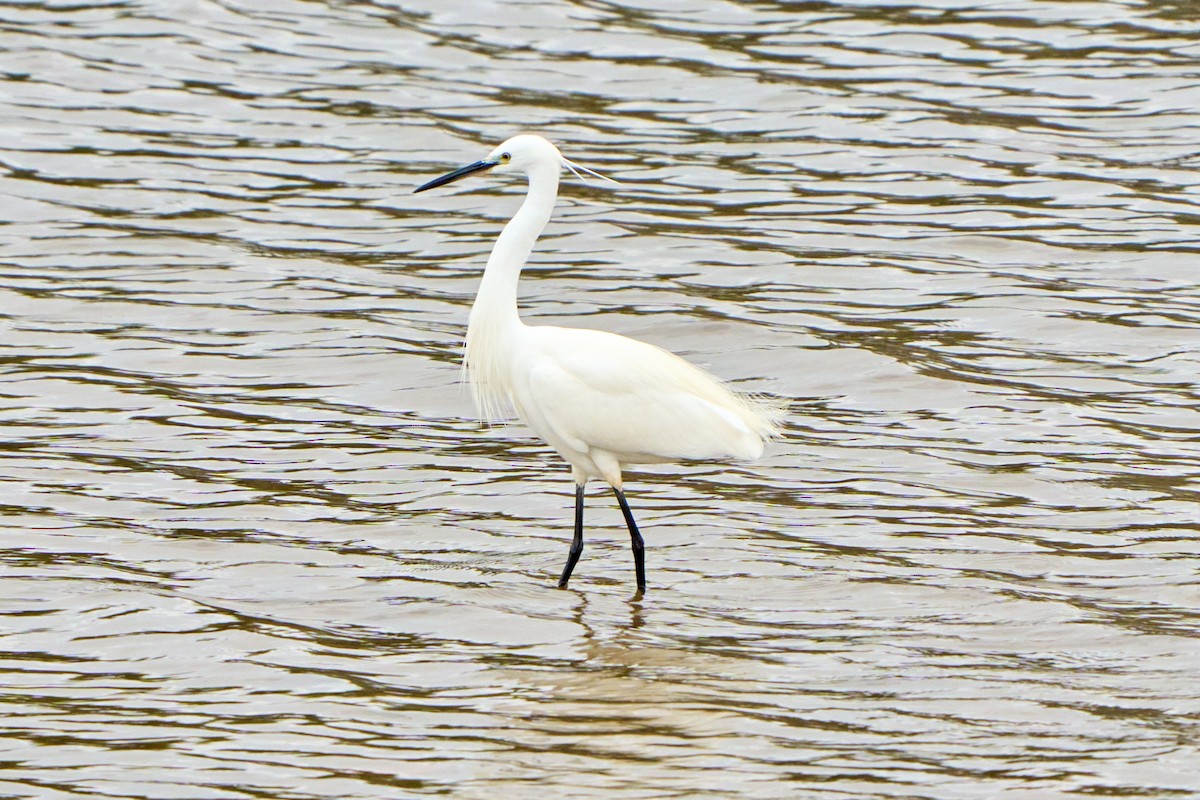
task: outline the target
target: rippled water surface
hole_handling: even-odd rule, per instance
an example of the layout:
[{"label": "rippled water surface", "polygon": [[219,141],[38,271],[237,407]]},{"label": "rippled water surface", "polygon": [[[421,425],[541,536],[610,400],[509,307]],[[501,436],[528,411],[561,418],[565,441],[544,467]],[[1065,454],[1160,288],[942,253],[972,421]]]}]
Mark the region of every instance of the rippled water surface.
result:
[{"label": "rippled water surface", "polygon": [[[1200,423],[1196,387],[1200,355],[1200,26],[1193,6],[1172,2],[727,3],[692,0],[537,2],[91,2],[0,5],[0,439],[2,443],[0,796],[43,798],[921,798],[1188,797],[1200,795]],[[526,129],[547,134],[573,159],[620,179],[621,187],[565,179],[557,212],[521,284],[527,320],[602,328],[653,341],[790,406],[785,435],[760,462],[656,467],[627,478],[647,538],[650,593],[635,602],[627,534],[610,495],[591,486],[588,543],[569,592],[553,589],[570,537],[572,487],[564,465],[522,427],[482,427],[457,381],[466,317],[491,240],[523,195],[520,183],[497,175],[414,196],[411,189]]]}]

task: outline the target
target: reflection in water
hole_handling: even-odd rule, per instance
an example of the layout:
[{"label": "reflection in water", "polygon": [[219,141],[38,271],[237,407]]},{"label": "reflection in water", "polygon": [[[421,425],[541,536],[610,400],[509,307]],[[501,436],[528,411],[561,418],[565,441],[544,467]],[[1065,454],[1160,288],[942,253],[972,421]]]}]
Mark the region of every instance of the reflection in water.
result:
[{"label": "reflection in water", "polygon": [[[400,7],[280,2],[268,5],[21,4],[0,9],[0,98],[10,134],[0,146],[4,535],[5,752],[0,794],[27,797],[520,797],[537,788],[581,798],[1189,796],[1196,793],[1197,459],[1194,84],[1199,33],[1178,5],[1014,3],[1003,8],[690,3],[442,4]],[[460,341],[486,249],[523,187],[501,182],[430,205],[408,194],[423,175],[523,128],[553,137],[569,156],[623,181],[619,192],[566,180],[556,216],[521,285],[529,320],[610,330],[654,342],[792,404],[786,440],[755,466],[696,465],[632,476],[657,591],[643,603],[628,602],[628,541],[616,507],[596,502],[579,591],[552,590],[569,537],[570,484],[525,430],[480,428],[457,381]]]}]

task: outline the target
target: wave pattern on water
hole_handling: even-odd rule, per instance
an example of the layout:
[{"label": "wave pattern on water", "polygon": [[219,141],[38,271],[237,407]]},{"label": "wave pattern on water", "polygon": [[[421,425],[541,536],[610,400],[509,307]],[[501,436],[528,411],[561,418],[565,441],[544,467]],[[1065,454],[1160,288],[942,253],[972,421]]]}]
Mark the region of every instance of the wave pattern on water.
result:
[{"label": "wave pattern on water", "polygon": [[[580,798],[883,798],[1182,797],[1198,793],[1197,693],[1200,302],[1196,290],[1200,28],[1179,3],[1009,1],[999,5],[575,0],[566,4],[205,2],[177,6],[133,2],[29,3],[0,7],[0,412],[3,416],[0,628],[5,676],[0,794],[24,797],[524,797],[536,791]],[[523,129],[545,132],[575,160],[622,180],[619,189],[566,179],[558,212],[522,281],[524,314],[541,322],[604,328],[650,340],[791,404],[786,436],[761,463],[652,469],[629,480],[647,537],[651,595],[631,603],[632,567],[620,514],[597,487],[590,492],[588,545],[570,593],[551,590],[566,553],[571,499],[566,470],[522,429],[480,427],[458,382],[461,339],[483,258],[523,188],[497,178],[413,198],[411,188]]]}]

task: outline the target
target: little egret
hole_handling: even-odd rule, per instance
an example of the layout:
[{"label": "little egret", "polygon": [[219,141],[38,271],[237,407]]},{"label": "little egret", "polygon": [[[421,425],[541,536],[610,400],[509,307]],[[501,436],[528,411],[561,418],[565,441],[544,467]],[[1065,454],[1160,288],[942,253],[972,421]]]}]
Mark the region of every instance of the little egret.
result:
[{"label": "little egret", "polygon": [[570,464],[576,489],[574,535],[558,586],[565,589],[583,548],[584,486],[590,478],[600,478],[613,488],[631,537],[639,598],[645,591],[644,543],[623,491],[622,470],[626,465],[727,458],[752,459],[761,456],[765,442],[777,433],[780,409],[761,399],[737,393],[716,378],[662,348],[604,331],[523,324],[517,311],[518,276],[555,206],[561,168],[607,178],[567,160],[552,143],[537,135],[518,135],[504,142],[483,159],[430,181],[414,190],[419,193],[485,171],[522,173],[528,177],[528,193],[518,211],[502,230],[488,259],[470,315],[465,344],[465,367],[481,418],[497,419],[510,409]]}]

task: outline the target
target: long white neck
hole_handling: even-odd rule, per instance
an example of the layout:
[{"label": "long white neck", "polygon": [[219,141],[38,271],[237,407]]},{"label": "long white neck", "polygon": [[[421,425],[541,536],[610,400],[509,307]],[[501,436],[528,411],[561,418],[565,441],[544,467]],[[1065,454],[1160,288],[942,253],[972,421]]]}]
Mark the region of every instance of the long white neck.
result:
[{"label": "long white neck", "polygon": [[499,418],[511,403],[512,376],[511,367],[515,339],[523,327],[517,309],[517,289],[520,272],[551,215],[557,196],[559,172],[556,164],[553,168],[536,169],[529,174],[529,191],[522,205],[500,234],[488,260],[478,292],[470,314],[465,346],[465,364],[479,413],[485,419]]}]

